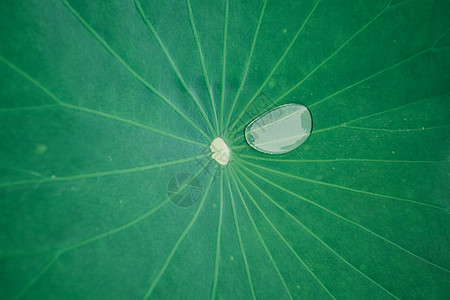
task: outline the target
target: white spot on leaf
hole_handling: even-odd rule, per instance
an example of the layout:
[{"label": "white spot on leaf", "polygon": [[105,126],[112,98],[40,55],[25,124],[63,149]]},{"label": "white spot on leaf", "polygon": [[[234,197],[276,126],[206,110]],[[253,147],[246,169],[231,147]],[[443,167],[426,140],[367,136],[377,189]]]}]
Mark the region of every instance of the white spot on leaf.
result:
[{"label": "white spot on leaf", "polygon": [[47,150],[48,149],[47,145],[43,144],[38,144],[36,148],[35,153],[39,155],[43,155]]},{"label": "white spot on leaf", "polygon": [[219,138],[214,139],[210,146],[211,151],[213,152],[212,157],[212,158],[216,160],[219,164],[224,165],[228,164],[230,155],[230,150],[222,138],[218,137]]}]

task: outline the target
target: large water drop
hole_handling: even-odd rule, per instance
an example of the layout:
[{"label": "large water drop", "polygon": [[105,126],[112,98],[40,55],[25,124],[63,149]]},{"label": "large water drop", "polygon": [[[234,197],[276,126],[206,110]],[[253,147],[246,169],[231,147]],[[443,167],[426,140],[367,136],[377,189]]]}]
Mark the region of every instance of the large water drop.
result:
[{"label": "large water drop", "polygon": [[298,104],[287,104],[276,107],[260,116],[251,122],[245,129],[245,137],[248,144],[253,148],[261,152],[272,154],[282,154],[294,150],[306,141],[311,132],[312,126],[312,119],[311,114],[305,106]]}]

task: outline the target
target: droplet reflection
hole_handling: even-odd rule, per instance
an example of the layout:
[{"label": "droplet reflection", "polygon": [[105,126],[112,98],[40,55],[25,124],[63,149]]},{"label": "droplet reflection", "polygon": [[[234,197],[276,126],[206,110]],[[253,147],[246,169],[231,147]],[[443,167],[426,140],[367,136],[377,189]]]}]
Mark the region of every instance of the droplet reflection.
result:
[{"label": "droplet reflection", "polygon": [[272,154],[281,154],[286,153],[295,149],[305,142],[311,133],[312,125],[312,119],[311,114],[305,106],[298,104],[285,104],[277,107],[265,113],[254,120],[245,128],[245,137],[248,144],[253,148],[261,152]]}]

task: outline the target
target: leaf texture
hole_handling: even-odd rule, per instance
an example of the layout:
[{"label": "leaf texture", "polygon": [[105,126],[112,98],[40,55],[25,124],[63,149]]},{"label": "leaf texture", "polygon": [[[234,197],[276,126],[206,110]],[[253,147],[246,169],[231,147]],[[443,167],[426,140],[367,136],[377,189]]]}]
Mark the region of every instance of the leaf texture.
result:
[{"label": "leaf texture", "polygon": [[[134,0],[95,1],[77,0],[19,1],[5,0],[0,5],[0,299],[446,299],[450,292],[450,94],[450,6],[446,0],[337,1],[325,0],[278,1]],[[299,103],[310,109],[314,123],[310,138],[296,150],[279,156],[255,152],[245,141],[244,128],[255,118],[277,105]],[[210,145],[217,136],[223,138],[231,150],[230,162],[223,167],[211,158]]]}]

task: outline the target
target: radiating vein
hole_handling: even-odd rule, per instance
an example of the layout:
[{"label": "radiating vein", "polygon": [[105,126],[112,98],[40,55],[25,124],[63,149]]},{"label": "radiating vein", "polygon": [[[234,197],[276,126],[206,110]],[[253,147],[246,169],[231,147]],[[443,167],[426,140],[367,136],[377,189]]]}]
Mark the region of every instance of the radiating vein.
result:
[{"label": "radiating vein", "polygon": [[369,131],[392,132],[394,133],[413,132],[418,132],[432,130],[448,128],[450,128],[450,125],[435,126],[429,127],[414,128],[408,129],[395,129],[375,128],[364,127],[356,126],[352,126],[346,125],[342,127],[344,128],[348,128],[360,130]]},{"label": "radiating vein", "polygon": [[367,81],[377,76],[395,68],[410,61],[423,54],[432,50],[432,48],[428,48],[420,51],[415,54],[404,59],[394,64],[384,68],[376,72],[371,75],[366,77],[335,92],[314,103],[308,106],[311,108],[324,102],[346,91]]},{"label": "radiating vein", "polygon": [[59,106],[71,109],[88,113],[106,118],[127,124],[142,128],[161,135],[165,136],[195,145],[204,146],[204,144],[202,143],[178,136],[174,134],[160,130],[144,124],[121,117],[116,116],[106,113],[83,107],[73,105],[62,101],[51,92],[38,81],[33,78],[8,60],[1,56],[0,55],[0,60],[29,81],[41,90],[57,104],[54,106]]},{"label": "radiating vein", "polygon": [[403,1],[390,6],[390,8],[393,8],[402,6],[409,2],[414,1],[416,0],[405,0]]},{"label": "radiating vein", "polygon": [[1,61],[13,70],[20,74],[23,77],[32,83],[50,97],[55,103],[60,105],[64,103],[59,99],[40,83],[40,82],[33,78],[21,69],[8,60],[2,56],[0,54],[0,61]]},{"label": "radiating vein", "polygon": [[184,137],[173,134],[169,132],[165,131],[134,121],[121,117],[102,112],[87,108],[73,105],[64,103],[60,106],[74,110],[83,112],[103,117],[109,119],[117,121],[123,123],[135,126],[158,134],[184,142],[195,145],[204,147],[205,143],[198,142]]},{"label": "radiating vein", "polygon": [[155,278],[147,291],[142,299],[148,299],[152,293],[171,261],[171,260],[178,249],[181,243],[196,221],[204,204],[211,187],[214,177],[215,173],[217,169],[215,168],[211,177],[205,189],[199,205],[194,215],[176,242],[174,246],[167,257],[165,262]]},{"label": "radiating vein", "polygon": [[[126,229],[137,224],[147,218],[167,204],[171,200],[172,196],[167,196],[164,200],[143,214],[135,218],[127,223],[105,232],[84,240],[67,247],[56,250],[56,254],[52,259],[25,287],[21,292],[17,298],[21,298],[51,267],[59,258],[63,254],[89,244],[110,236]],[[202,165],[199,169],[194,175],[181,185],[178,189],[178,193],[182,192],[187,186],[201,174],[211,161],[209,161]],[[42,254],[43,250],[39,253]],[[175,195],[175,193],[171,195]]]},{"label": "radiating vein", "polygon": [[205,60],[202,48],[200,43],[198,34],[196,28],[190,0],[186,0],[186,4],[188,11],[190,24],[199,55],[200,58],[203,75],[207,89],[208,91],[214,114],[215,121],[217,128],[218,131],[219,129],[218,115],[214,99],[213,93],[206,68]]},{"label": "radiating vein", "polygon": [[[231,171],[232,177],[233,182],[240,197],[241,201],[250,220],[265,251],[280,280],[285,290],[288,297],[288,298],[292,300],[293,298],[284,278],[281,273],[273,257],[264,240],[247,206],[240,190],[238,182],[237,182],[235,177],[237,177],[233,171]],[[246,189],[245,188],[239,180],[239,182],[244,189]]]},{"label": "radiating vein", "polygon": [[[436,46],[438,43],[445,35],[450,29],[448,29],[437,38],[429,48],[420,51],[415,54],[404,59],[399,62],[384,68],[377,72],[346,87],[320,100],[310,105],[309,108],[311,108],[326,101],[331,98],[343,92],[369,80],[381,74],[397,67],[412,60],[417,57],[427,52],[431,51],[436,50]],[[390,0],[389,3],[392,1]]]},{"label": "radiating vein", "polygon": [[[238,170],[239,173],[267,199],[274,205],[283,212],[287,215],[295,222],[299,225],[309,234],[322,244],[326,249],[332,253],[339,259],[366,279],[396,299],[399,299],[388,290],[375,281],[357,268],[338,253],[330,246],[299,220],[283,207],[279,204],[271,197],[266,193],[248,177],[242,172],[243,171]],[[277,233],[290,250],[294,252],[294,255],[298,256],[295,251],[278,230],[268,217],[259,206],[251,195],[247,190],[244,185],[242,185],[253,202],[257,208],[266,220],[272,227]]]},{"label": "radiating vein", "polygon": [[212,125],[204,109],[200,103],[195,95],[194,95],[184,79],[169,52],[167,48],[164,44],[160,38],[153,25],[148,18],[145,13],[141,4],[140,0],[134,0],[137,10],[145,25],[150,31],[165,55],[178,79],[183,87],[187,93],[192,99],[195,105],[200,112],[211,134],[217,134]]},{"label": "radiating vein", "polygon": [[[334,57],[344,48],[356,37],[367,28],[389,9],[391,4],[392,0],[389,0],[383,10],[382,10],[376,15],[366,23],[357,31],[345,41],[331,54],[320,63],[308,74],[296,84],[276,99],[273,103],[277,103],[283,99],[289,94],[300,86],[304,82],[309,78],[324,65],[330,60]],[[249,121],[247,121],[242,124],[244,124],[238,131],[242,129]],[[262,110],[265,111],[268,107]]]},{"label": "radiating vein", "polygon": [[241,93],[247,77],[249,69],[250,66],[252,61],[253,55],[255,49],[255,45],[257,40],[260,28],[264,15],[266,7],[267,4],[269,0],[265,0],[263,4],[258,21],[253,39],[251,47],[247,61],[242,79],[237,92],[232,103],[232,105],[229,111],[227,119],[224,128],[227,128],[232,117],[238,99]]},{"label": "radiating vein", "polygon": [[270,80],[278,68],[284,60],[297,40],[299,36],[315,11],[321,1],[322,0],[317,0],[315,4],[306,18],[296,33],[286,49],[283,54],[273,68],[266,79],[247,103],[247,104],[231,126],[229,131],[231,132],[237,124],[246,111],[254,101]]},{"label": "radiating vein", "polygon": [[[428,48],[420,51],[413,55],[399,62],[385,68],[340,90],[333,93],[310,105],[309,108],[311,108],[336,96],[348,90],[373,78],[381,74],[397,67],[412,60],[417,57],[427,52],[435,50],[436,51],[442,48],[435,48],[438,43],[450,29],[447,29],[443,34],[439,36],[437,40]],[[342,46],[338,48],[337,52],[332,54],[332,56],[336,55],[341,49],[345,47],[349,42],[378,18],[387,10],[396,6],[390,6],[391,0],[390,0],[384,10],[379,13],[375,18],[371,20],[366,24],[346,41]],[[294,89],[290,90],[274,101],[276,103],[283,98]],[[238,131],[242,130],[249,121],[245,121]],[[327,57],[326,61],[319,64],[320,67],[328,61]],[[342,127],[340,124],[329,129],[333,129],[338,127]],[[235,121],[235,125],[239,121],[240,117]],[[307,78],[298,83],[297,87]],[[444,50],[448,47],[444,47],[443,50]],[[320,132],[319,130],[314,133]],[[315,68],[313,71],[317,71]]]},{"label": "radiating vein", "polygon": [[449,46],[445,47],[442,47],[436,48],[437,44],[443,39],[448,32],[450,32],[450,28],[447,28],[436,40],[433,44],[432,43],[431,49],[442,49],[449,50],[450,48]]},{"label": "radiating vein", "polygon": [[16,259],[21,258],[26,258],[36,256],[45,256],[52,252],[58,251],[60,249],[54,248],[49,248],[45,249],[38,249],[32,252],[28,251],[15,251],[11,253],[4,252],[0,252],[0,260]]},{"label": "radiating vein", "polygon": [[314,134],[322,132],[324,132],[343,127],[349,127],[350,124],[360,121],[378,116],[392,112],[400,110],[412,105],[417,105],[426,102],[435,100],[445,96],[448,96],[448,93],[444,93],[436,96],[406,103],[399,106],[371,114],[356,118],[338,125],[332,126],[327,128],[316,130],[314,130]]},{"label": "radiating vein", "polygon": [[220,256],[221,242],[222,219],[223,217],[223,202],[224,194],[223,187],[224,181],[223,170],[220,170],[220,193],[219,197],[220,197],[218,225],[217,228],[216,251],[215,263],[214,272],[213,285],[211,294],[211,298],[212,300],[216,298],[216,293],[218,281],[219,273]]},{"label": "radiating vein", "polygon": [[223,135],[224,125],[223,127],[224,119],[223,121],[224,115],[224,102],[225,94],[226,74],[227,52],[227,44],[228,32],[229,10],[229,0],[225,0],[225,12],[224,33],[223,37],[222,64],[222,75],[221,73],[222,81],[221,86],[220,109],[220,135],[222,136]]},{"label": "radiating vein", "polygon": [[175,195],[180,193],[204,171],[206,167],[210,164],[211,160],[208,160],[187,180],[182,184],[180,186],[176,192],[164,198],[164,200],[141,215],[126,223],[113,229],[107,231],[72,245],[61,250],[63,252],[67,252],[86,245],[110,236],[126,229],[137,224],[150,216],[166,205],[173,197]]},{"label": "radiating vein", "polygon": [[92,34],[115,59],[121,64],[125,67],[125,69],[154,94],[170,107],[197,131],[206,139],[210,141],[210,137],[196,124],[177,107],[167,98],[149,83],[128,64],[122,58],[116,51],[112,49],[110,45],[88,24],[74,8],[69,4],[67,0],[61,0],[63,3],[79,22]]},{"label": "radiating vein", "polygon": [[450,271],[444,267],[438,265],[410,251],[394,242],[378,234],[362,225],[343,216],[315,202],[299,195],[292,191],[277,184],[278,183],[273,182],[242,165],[240,166],[247,171],[278,189],[279,189],[291,195],[319,208],[340,219],[359,228],[393,246],[416,258],[421,261],[434,267],[444,271],[450,273]]},{"label": "radiating vein", "polygon": [[27,174],[32,175],[32,176],[41,178],[45,177],[44,175],[38,172],[31,170],[14,167],[0,167],[0,171],[2,169],[8,170],[12,170],[18,172]]},{"label": "radiating vein", "polygon": [[250,291],[252,299],[255,300],[256,298],[254,287],[246,254],[242,238],[236,211],[233,193],[232,191],[228,173],[225,173],[228,186],[230,198],[230,200],[232,208],[233,217],[236,230],[239,244],[245,268],[249,286]]},{"label": "radiating vein", "polygon": [[36,276],[32,278],[30,282],[27,283],[27,284],[15,298],[16,300],[21,299],[38,280],[49,270],[58,259],[60,257],[61,253],[62,252],[57,252],[53,257],[41,270]]},{"label": "radiating vein", "polygon": [[239,160],[245,164],[253,166],[263,170],[269,171],[269,172],[288,177],[315,184],[336,188],[356,193],[364,194],[372,196],[394,200],[418,205],[432,208],[440,210],[446,210],[439,206],[435,205],[404,198],[381,194],[371,192],[343,186],[336,184],[329,183],[302,177],[283,172],[273,169],[254,164],[243,160]]},{"label": "radiating vein", "polygon": [[245,136],[243,134],[239,134],[239,131],[236,131],[237,135],[238,133],[237,137],[236,137],[232,140],[232,144],[233,144],[239,140],[244,139]]},{"label": "radiating vein", "polygon": [[247,144],[248,143],[236,146],[232,146],[231,149],[233,152],[236,152],[236,150],[240,150],[244,148],[248,148],[250,146]]},{"label": "radiating vein", "polygon": [[53,175],[52,177],[44,178],[23,180],[8,182],[0,183],[0,188],[5,188],[15,186],[31,184],[38,184],[50,182],[60,182],[102,177],[109,176],[121,175],[140,172],[158,168],[163,168],[169,166],[186,163],[192,161],[203,158],[207,156],[206,154],[202,154],[193,156],[172,161],[137,167],[131,168],[90,173],[76,175],[62,176],[57,176]]},{"label": "radiating vein", "polygon": [[[0,113],[16,112],[27,111],[36,111],[44,109],[59,107],[58,106],[57,104],[49,104],[47,105],[32,106],[22,107],[18,107],[4,108],[0,108]],[[1,56],[0,58],[1,60]]]},{"label": "radiating vein", "polygon": [[375,159],[353,158],[347,158],[325,159],[298,159],[276,158],[271,158],[260,156],[255,156],[243,154],[234,154],[239,157],[251,159],[256,160],[272,162],[289,163],[321,163],[344,162],[353,162],[386,163],[393,163],[416,164],[441,164],[450,163],[450,160],[432,161],[408,160],[395,160]]},{"label": "radiating vein", "polygon": [[389,9],[392,0],[390,0],[384,8],[376,15],[366,23],[343,43],[330,55],[320,63],[309,73],[302,79],[284,93],[273,102],[277,103],[283,99],[289,94],[300,86],[304,82],[309,78],[318,70],[329,61],[334,57],[345,47],[357,36],[363,31],[367,28]]}]

